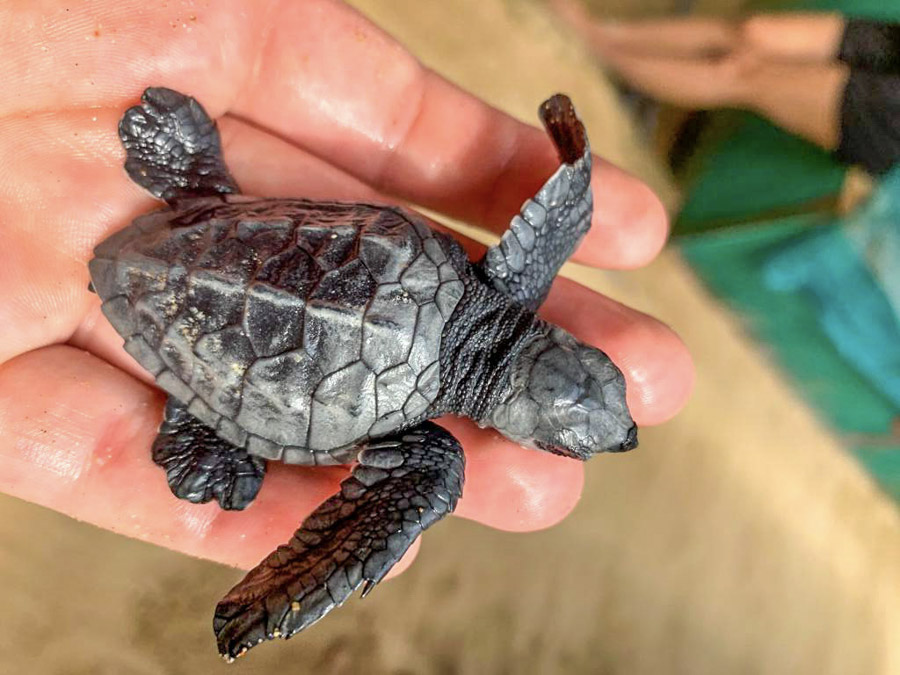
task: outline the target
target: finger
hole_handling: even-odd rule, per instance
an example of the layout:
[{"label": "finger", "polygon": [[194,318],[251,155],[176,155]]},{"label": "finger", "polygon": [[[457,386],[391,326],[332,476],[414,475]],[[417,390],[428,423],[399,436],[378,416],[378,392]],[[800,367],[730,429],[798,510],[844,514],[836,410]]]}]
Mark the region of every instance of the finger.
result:
[{"label": "finger", "polygon": [[466,451],[466,484],[455,514],[501,530],[522,532],[543,529],[559,523],[571,512],[580,498],[584,482],[583,464],[579,461],[524,448],[505,439],[495,431],[478,429],[473,422],[457,418],[443,418],[439,421],[458,438]]},{"label": "finger", "polygon": [[[526,198],[531,197],[560,163],[545,133],[499,112],[420,65],[409,53],[360,15],[342,4],[321,1],[286,5],[269,35],[256,74],[238,97],[231,110],[318,154],[381,191],[501,232]],[[618,268],[638,266],[655,257],[665,240],[667,225],[663,205],[643,183],[599,159],[593,180],[595,191],[594,225],[575,258],[590,264]]]},{"label": "finger", "polygon": [[[244,512],[223,512],[216,504],[194,505],[171,496],[163,472],[150,460],[150,450],[161,416],[162,398],[156,391],[93,356],[70,347],[55,346],[28,353],[0,366],[0,485],[1,490],[117,532],[150,541],[194,555],[249,568],[279,544],[288,540],[305,516],[336,491],[347,471],[341,468],[295,467],[272,462],[257,500]],[[542,505],[555,515],[567,509],[556,504],[554,495],[561,494],[571,504],[571,492],[550,484],[555,474],[544,475],[545,464],[535,463],[530,471],[515,466],[514,448],[504,440],[480,449],[485,433],[464,436],[476,454],[495,449],[508,467],[504,475],[522,483],[511,490],[495,474],[480,475],[491,462],[474,459],[467,470],[469,504],[463,512],[481,522],[511,529],[534,529],[551,523],[535,506]],[[481,491],[501,490],[501,496],[477,497]]]}]

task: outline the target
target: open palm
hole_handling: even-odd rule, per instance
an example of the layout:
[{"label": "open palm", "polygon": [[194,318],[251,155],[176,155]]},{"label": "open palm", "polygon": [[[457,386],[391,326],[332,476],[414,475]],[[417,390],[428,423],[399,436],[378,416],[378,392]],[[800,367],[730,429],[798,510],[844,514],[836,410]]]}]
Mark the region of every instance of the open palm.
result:
[{"label": "open palm", "polygon": [[[333,492],[346,470],[272,465],[260,496],[247,512],[222,512],[214,503],[198,506],[174,499],[149,453],[164,402],[151,379],[123,350],[121,340],[101,315],[98,298],[87,291],[87,261],[96,242],[157,204],[126,177],[116,127],[123,110],[136,102],[145,86],[166,86],[195,96],[218,122],[229,167],[245,193],[270,196],[407,201],[501,232],[522,202],[556,169],[555,151],[542,132],[513,120],[435,75],[355,11],[333,0],[308,0],[302,3],[229,0],[196,8],[128,0],[89,0],[70,10],[66,3],[14,0],[0,8],[0,68],[5,93],[0,100],[0,438],[0,490],[105,527],[195,555],[246,567],[288,538],[306,514]],[[661,323],[560,278],[541,314],[608,353],[626,375],[630,408],[638,424],[655,424],[672,416],[684,403],[692,383],[691,361],[680,341]],[[468,452],[466,494],[456,513],[509,531],[537,529],[559,521],[578,500],[583,468],[573,460],[527,451],[459,419],[443,420]],[[660,203],[643,184],[603,161],[594,160],[595,213],[593,227],[575,258],[598,267],[627,268],[645,264],[661,249],[667,226]],[[465,242],[473,258],[481,254],[478,244]]]}]

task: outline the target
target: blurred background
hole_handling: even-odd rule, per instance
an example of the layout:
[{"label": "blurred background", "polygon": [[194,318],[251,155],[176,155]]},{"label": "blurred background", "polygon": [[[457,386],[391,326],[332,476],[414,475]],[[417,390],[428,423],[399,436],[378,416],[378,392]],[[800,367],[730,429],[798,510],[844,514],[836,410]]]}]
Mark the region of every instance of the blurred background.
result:
[{"label": "blurred background", "polygon": [[[647,269],[624,273],[588,271],[569,265],[565,274],[673,325],[694,354],[698,375],[695,395],[685,411],[670,423],[642,431],[640,451],[588,463],[585,494],[572,516],[553,530],[524,535],[502,533],[456,518],[429,532],[412,570],[287,643],[260,649],[234,667],[218,661],[210,631],[211,608],[241,573],[105,532],[35,506],[0,495],[0,672],[37,674],[338,673],[895,674],[900,672],[900,451],[896,382],[884,380],[885,364],[854,361],[848,335],[826,319],[820,261],[848,260],[861,236],[869,250],[885,251],[865,226],[885,210],[883,193],[900,185],[871,179],[836,162],[831,155],[746,112],[726,111],[695,115],[652,103],[610,80],[588,46],[550,6],[539,0],[455,0],[451,3],[356,0],[351,3],[410,48],[427,65],[503,110],[533,124],[537,104],[555,90],[571,94],[588,128],[594,151],[641,177],[660,194],[673,215],[674,243]],[[630,18],[695,12],[725,16],[787,4],[736,0],[589,0],[590,16]],[[832,0],[803,6],[900,18],[900,4],[889,0]],[[840,284],[844,306],[873,296],[873,288]],[[867,343],[865,353],[878,354],[877,343]]]}]

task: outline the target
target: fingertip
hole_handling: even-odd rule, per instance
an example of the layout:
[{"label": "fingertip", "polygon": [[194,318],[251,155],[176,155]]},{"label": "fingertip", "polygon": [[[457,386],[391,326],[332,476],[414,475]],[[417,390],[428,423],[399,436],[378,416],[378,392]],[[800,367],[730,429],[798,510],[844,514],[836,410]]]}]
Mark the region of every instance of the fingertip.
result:
[{"label": "fingertip", "polygon": [[481,430],[470,422],[455,418],[445,418],[440,421],[459,439],[466,451],[466,482],[463,494],[455,513],[461,516],[501,530],[523,532],[544,529],[559,523],[573,510],[580,497],[584,480],[583,464],[579,461],[520,447],[492,431]]},{"label": "fingertip", "polygon": [[639,181],[632,204],[632,210],[624,228],[622,249],[623,253],[623,267],[640,267],[649,263],[657,257],[667,242],[670,230],[669,213],[659,196],[646,183]]},{"label": "fingertip", "polygon": [[617,354],[611,356],[625,375],[628,388],[626,394],[627,401],[637,423],[641,425],[655,425],[670,420],[685,406],[693,390],[695,379],[695,371],[692,357],[685,344],[670,327],[648,316],[640,331],[633,331],[630,337],[631,343],[627,348],[614,350]]},{"label": "fingertip", "polygon": [[[627,400],[631,413],[638,425],[652,425],[661,423],[673,417],[686,403],[692,391],[695,377],[693,360],[685,344],[671,328],[652,317],[622,305],[568,279],[560,279],[553,287],[547,301],[540,310],[541,317],[565,328],[583,342],[594,345],[604,351],[625,375],[627,389]],[[588,312],[572,310],[586,307],[594,308]]]},{"label": "fingertip", "polygon": [[632,269],[646,265],[658,255],[667,241],[669,230],[669,218],[667,210],[658,196],[647,184],[612,164],[595,157],[597,169],[592,180],[594,195],[594,214],[592,228],[574,256],[574,261],[610,269]]}]

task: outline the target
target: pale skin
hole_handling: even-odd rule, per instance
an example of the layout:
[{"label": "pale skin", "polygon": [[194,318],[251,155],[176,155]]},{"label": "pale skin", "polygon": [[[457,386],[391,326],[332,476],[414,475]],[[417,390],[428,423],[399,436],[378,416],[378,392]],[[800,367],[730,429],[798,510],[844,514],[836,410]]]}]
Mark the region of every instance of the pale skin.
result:
[{"label": "pale skin", "polygon": [[601,60],[634,88],[658,100],[684,108],[705,109],[728,107],[749,109],[772,120],[776,124],[830,151],[838,146],[840,103],[849,74],[848,66],[835,61],[846,21],[838,14],[791,13],[755,16],[741,21],[695,17],[607,23],[593,18],[580,0],[550,0],[564,21],[585,39]]},{"label": "pale skin", "polygon": [[[149,376],[123,351],[121,340],[100,314],[98,298],[87,291],[87,262],[94,244],[158,204],[127,178],[115,125],[147,85],[168,87],[194,95],[220,124],[226,161],[245,194],[330,199],[412,201],[498,232],[558,164],[543,131],[517,122],[431,72],[362,16],[337,1],[176,3],[94,0],[66,9],[72,3],[16,0],[0,8],[0,71],[5,93],[0,102],[0,363],[0,490],[106,528],[227,564],[248,568],[289,537],[306,514],[335,491],[346,469],[301,468],[272,463],[259,497],[247,512],[223,512],[214,503],[198,506],[175,499],[149,455],[164,400]],[[682,342],[662,323],[560,278],[541,313],[585,341],[603,348],[626,374],[629,404],[638,425],[657,424],[673,416],[685,403],[694,380],[691,359]],[[456,514],[503,530],[526,531],[554,525],[574,507],[581,490],[584,470],[579,462],[523,449],[462,419],[441,419],[464,444],[467,455],[466,489]],[[632,268],[649,262],[662,248],[668,227],[661,203],[643,183],[598,158],[594,171],[596,203],[593,227],[575,259],[598,268]],[[401,571],[415,555],[415,548],[394,570]],[[472,257],[483,249],[467,240]]]}]

